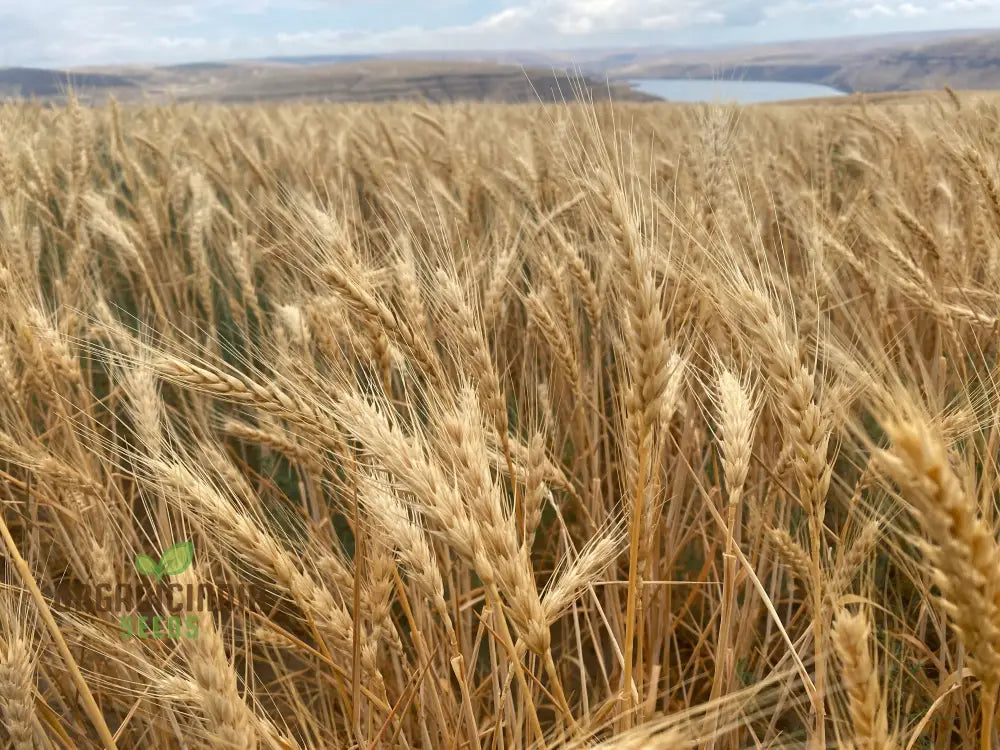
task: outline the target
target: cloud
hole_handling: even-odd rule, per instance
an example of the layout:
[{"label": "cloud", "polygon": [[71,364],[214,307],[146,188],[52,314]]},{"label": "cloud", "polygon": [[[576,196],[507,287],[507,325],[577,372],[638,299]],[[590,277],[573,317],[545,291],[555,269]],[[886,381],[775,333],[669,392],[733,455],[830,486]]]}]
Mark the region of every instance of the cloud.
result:
[{"label": "cloud", "polygon": [[[430,0],[415,5],[411,0],[92,0],[84,4],[76,0],[0,0],[0,65],[88,65],[117,62],[173,62],[241,57],[443,49],[484,49],[566,48],[605,45],[698,45],[917,29],[1000,25],[1000,0]],[[460,10],[462,22],[447,22],[448,10]]]},{"label": "cloud", "polygon": [[883,16],[888,17],[894,15],[894,11],[890,8],[880,3],[868,7],[856,8],[851,10],[851,15],[856,18],[861,19],[866,19],[878,16]]},{"label": "cloud", "polygon": [[274,38],[279,44],[300,46],[305,45],[313,47],[322,46],[328,49],[334,48],[338,45],[365,40],[369,38],[365,33],[351,30],[324,29],[307,32],[278,33]]},{"label": "cloud", "polygon": [[867,19],[879,16],[891,18],[895,17],[908,18],[912,18],[923,15],[927,13],[927,8],[908,2],[904,2],[894,5],[886,5],[879,3],[870,6],[854,8],[851,12],[852,16],[859,19]]},{"label": "cloud", "polygon": [[1000,0],[947,0],[942,5],[943,9],[950,12],[957,11],[973,11],[990,10],[995,11],[1000,10]]},{"label": "cloud", "polygon": [[[717,10],[719,3],[706,0],[536,0],[528,3],[506,8],[473,25],[470,30],[491,29],[509,32],[520,31],[535,34],[546,32],[569,36],[578,36],[634,30],[674,29],[689,26],[720,23],[726,20],[726,12]],[[733,4],[746,7],[746,2]]]},{"label": "cloud", "polygon": [[917,6],[908,2],[904,2],[898,6],[897,10],[901,16],[908,18],[924,15],[927,11],[927,9],[921,6]]},{"label": "cloud", "polygon": [[738,2],[732,3],[732,7],[728,8],[725,12],[724,22],[732,26],[752,26],[761,23],[766,17],[766,7],[763,3],[755,1],[749,2]]},{"label": "cloud", "polygon": [[0,1],[0,65],[83,65],[127,61],[173,61],[189,59],[190,55],[224,55],[266,40],[246,39],[242,43],[227,36],[223,30],[233,19],[250,17],[272,9],[305,9],[328,8],[346,0],[96,0],[84,3],[73,0],[38,0],[31,2]]},{"label": "cloud", "polygon": [[[275,40],[283,46],[295,45],[297,54],[325,52],[336,46],[339,51],[379,51],[397,49],[519,49],[529,46],[580,46],[609,35],[635,33],[655,34],[684,28],[717,26],[727,21],[726,13],[715,9],[718,3],[710,0],[532,0],[504,8],[467,24],[429,28],[411,26],[370,33],[352,33],[334,29],[318,29],[292,34],[279,34]],[[746,0],[731,3],[738,16],[737,20],[756,22],[760,16],[744,12],[751,4]]]}]

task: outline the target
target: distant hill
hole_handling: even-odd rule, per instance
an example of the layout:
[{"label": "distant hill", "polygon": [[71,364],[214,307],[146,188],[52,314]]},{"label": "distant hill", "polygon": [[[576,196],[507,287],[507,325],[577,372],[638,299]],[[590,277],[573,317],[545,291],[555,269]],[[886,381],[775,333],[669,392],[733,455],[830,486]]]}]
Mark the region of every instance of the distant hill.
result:
[{"label": "distant hill", "polygon": [[952,88],[971,89],[1000,89],[1000,33],[985,35],[920,45],[912,48],[889,51],[875,58],[847,62],[834,78],[853,90],[876,91],[897,91],[939,88],[949,84]]},{"label": "distant hill", "polygon": [[956,89],[1000,90],[1000,31],[955,31],[914,33],[698,49],[654,47],[560,51],[511,51],[390,53],[377,55],[331,54],[220,62],[210,61],[164,66],[116,66],[64,71],[23,68],[0,69],[0,97],[59,98],[70,84],[83,100],[103,100],[110,93],[122,100],[251,102],[305,99],[336,101],[376,101],[422,99],[437,102],[468,100],[511,102],[574,100],[580,94],[626,101],[652,101],[658,98],[633,90],[627,81],[638,78],[737,79],[825,84],[846,92],[889,92],[940,88],[947,84]]},{"label": "distant hill", "polygon": [[[291,59],[236,62],[204,62],[165,66],[123,66],[75,71],[36,71],[30,76],[21,69],[0,70],[0,95],[48,98],[62,96],[69,81],[82,101],[101,101],[110,93],[123,101],[210,101],[236,103],[306,99],[362,102],[420,99],[436,102],[467,100],[514,102],[574,100],[582,93],[588,97],[634,101],[656,101],[655,97],[632,90],[628,84],[544,69],[490,63],[386,59],[331,63],[311,59],[307,65]],[[11,82],[7,89],[2,88],[4,77]]]},{"label": "distant hill", "polygon": [[[252,63],[233,68],[209,81],[187,86],[182,82],[172,82],[165,92],[183,99],[241,102],[298,99],[323,99],[335,101],[386,101],[404,99],[422,99],[435,102],[470,100],[514,102],[574,100],[581,88],[589,95],[607,98],[609,85],[603,81],[575,77],[563,72],[484,63],[467,63],[397,60],[380,60],[328,65],[321,64],[260,66]],[[612,97],[622,100],[648,101],[656,98],[630,90],[626,84],[619,83],[612,86]]]},{"label": "distant hill", "polygon": [[327,55],[287,56],[280,56],[260,58],[262,61],[303,65],[322,65],[339,63],[358,62],[375,59],[381,59],[379,56],[367,54],[329,54]]},{"label": "distant hill", "polygon": [[47,97],[61,95],[71,87],[76,90],[84,91],[133,88],[137,85],[126,77],[108,74],[31,68],[0,68],[0,97]]},{"label": "distant hill", "polygon": [[708,51],[688,51],[658,56],[649,56],[625,65],[608,67],[604,72],[616,79],[654,78],[711,79],[805,82],[828,85],[846,92],[883,92],[940,88],[945,85],[958,89],[1000,89],[1000,32],[969,31],[949,34],[861,37],[745,47]]}]

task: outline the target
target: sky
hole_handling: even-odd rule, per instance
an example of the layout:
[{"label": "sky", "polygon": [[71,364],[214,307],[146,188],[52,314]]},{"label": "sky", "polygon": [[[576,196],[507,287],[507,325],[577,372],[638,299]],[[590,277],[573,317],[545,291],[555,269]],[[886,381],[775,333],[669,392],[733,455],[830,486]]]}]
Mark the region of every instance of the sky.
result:
[{"label": "sky", "polygon": [[60,67],[125,63],[173,63],[286,55],[337,54],[423,50],[560,49],[654,45],[700,46],[890,32],[1000,27],[1000,0],[469,0],[171,0],[0,0],[0,66]]}]

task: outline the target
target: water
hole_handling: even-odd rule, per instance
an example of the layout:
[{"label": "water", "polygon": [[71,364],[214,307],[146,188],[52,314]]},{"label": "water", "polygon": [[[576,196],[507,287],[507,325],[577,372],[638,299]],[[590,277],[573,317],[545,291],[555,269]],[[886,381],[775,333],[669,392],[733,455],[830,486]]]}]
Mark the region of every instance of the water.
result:
[{"label": "water", "polygon": [[636,90],[658,96],[671,101],[690,102],[734,101],[740,104],[789,100],[818,97],[841,96],[845,93],[825,85],[805,83],[727,80],[653,79],[636,79],[629,82]]}]

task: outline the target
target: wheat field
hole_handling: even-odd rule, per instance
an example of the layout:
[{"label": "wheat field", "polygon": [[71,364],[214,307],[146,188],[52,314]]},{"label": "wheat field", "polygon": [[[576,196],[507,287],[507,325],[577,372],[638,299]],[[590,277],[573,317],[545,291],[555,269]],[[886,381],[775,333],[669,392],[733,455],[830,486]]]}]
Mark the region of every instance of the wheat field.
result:
[{"label": "wheat field", "polygon": [[996,497],[1000,481],[1000,110],[991,100],[951,93],[895,104],[735,107],[720,105],[441,105],[105,106],[8,104],[0,108],[0,474],[4,584],[0,593],[0,706],[7,745],[14,748],[782,748],[994,748],[1000,685],[1000,548]]}]

